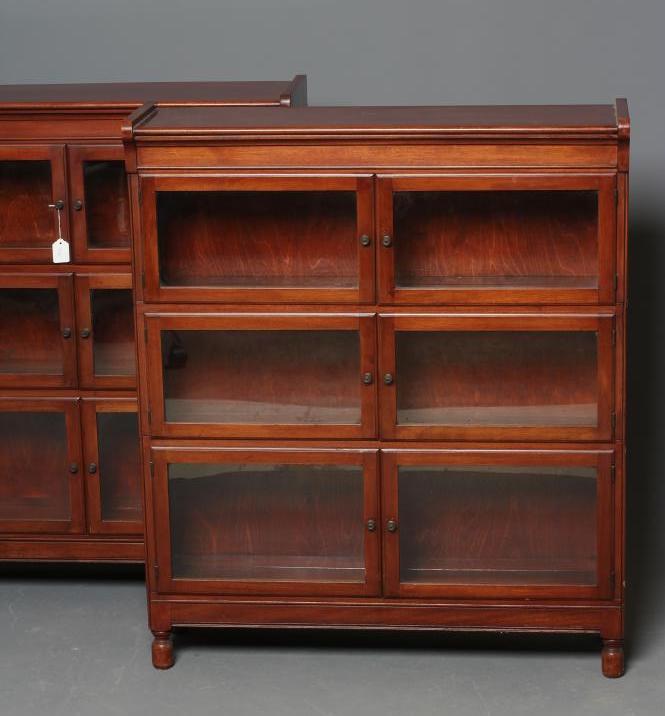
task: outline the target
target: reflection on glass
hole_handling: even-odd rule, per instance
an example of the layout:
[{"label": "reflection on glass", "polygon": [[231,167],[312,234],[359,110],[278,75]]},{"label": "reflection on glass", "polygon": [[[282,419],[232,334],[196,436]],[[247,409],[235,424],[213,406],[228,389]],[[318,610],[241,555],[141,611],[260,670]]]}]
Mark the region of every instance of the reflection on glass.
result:
[{"label": "reflection on glass", "polygon": [[127,180],[123,161],[87,161],[83,163],[86,219],[89,247],[99,249],[129,248],[130,244],[130,219]]},{"label": "reflection on glass", "polygon": [[0,161],[0,248],[49,248],[55,239],[53,210],[47,206],[53,202],[52,193],[51,168],[50,162],[45,160],[28,161]]},{"label": "reflection on glass", "polygon": [[63,375],[63,354],[59,307],[58,291],[53,288],[5,288],[0,291],[0,373],[17,374]]},{"label": "reflection on glass", "polygon": [[446,191],[440,192],[399,192],[394,194],[395,252],[395,282],[400,288],[539,288],[543,289],[594,288],[598,287],[598,199],[596,191]]},{"label": "reflection on glass", "polygon": [[491,426],[596,426],[598,422],[597,336],[596,332],[516,331],[405,331],[396,333],[397,387],[397,422],[404,425]]},{"label": "reflection on glass", "polygon": [[136,412],[99,412],[97,416],[97,424],[102,521],[140,521],[142,516],[138,425]]},{"label": "reflection on glass", "polygon": [[363,474],[361,466],[258,464],[198,464],[170,464],[168,470],[172,565],[173,578],[277,581],[364,582]]},{"label": "reflection on glass", "polygon": [[360,424],[361,417],[359,336],[357,331],[223,330],[214,331],[180,330],[162,332],[162,349],[165,413],[166,421],[241,424]]},{"label": "reflection on glass", "polygon": [[400,581],[413,583],[522,585],[594,585],[597,579],[596,493],[597,477],[595,467],[437,466],[399,467],[398,482],[400,526]]},{"label": "reflection on glass", "polygon": [[93,327],[93,350],[94,372],[96,376],[112,375],[131,376],[135,375],[134,325],[132,295],[131,289],[91,289],[91,307]]},{"label": "reflection on glass", "polygon": [[251,288],[346,288],[358,286],[356,201],[354,192],[274,191],[221,191],[217,192],[159,192],[157,201],[160,278],[163,286],[205,286]]},{"label": "reflection on glass", "polygon": [[68,443],[65,414],[53,412],[0,412],[0,513],[0,520],[68,520],[71,515],[69,496]]}]

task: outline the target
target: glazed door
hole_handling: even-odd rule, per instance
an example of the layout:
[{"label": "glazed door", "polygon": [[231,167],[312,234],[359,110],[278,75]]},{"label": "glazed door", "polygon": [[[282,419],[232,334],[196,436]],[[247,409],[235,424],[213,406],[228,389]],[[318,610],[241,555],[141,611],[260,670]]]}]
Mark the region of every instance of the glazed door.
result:
[{"label": "glazed door", "polygon": [[613,314],[457,314],[395,315],[380,317],[381,389],[381,434],[383,438],[466,440],[611,440],[613,435],[614,385],[613,351],[614,319]]},{"label": "glazed door", "polygon": [[75,387],[77,378],[73,290],[72,275],[60,274],[0,274],[0,387],[14,388],[37,387]]},{"label": "glazed door", "polygon": [[319,437],[342,438],[375,436],[375,325],[373,316],[350,314],[177,314],[161,315],[147,314],[146,319],[149,393],[152,435],[168,437]]},{"label": "glazed door", "polygon": [[52,244],[58,237],[58,215],[60,219],[62,237],[69,241],[68,222],[66,208],[67,197],[65,179],[64,145],[1,145],[0,150],[0,263],[52,263]]},{"label": "glazed door", "polygon": [[124,162],[124,153],[122,145],[73,146],[68,147],[69,168],[70,172],[71,221],[76,261],[83,262],[129,263],[131,259],[131,230],[128,185]]},{"label": "glazed door", "polygon": [[368,176],[234,176],[219,177],[143,177],[140,184],[144,243],[145,301],[314,303],[329,302],[367,303],[374,301],[374,263],[372,178]]},{"label": "glazed door", "polygon": [[81,404],[87,497],[88,530],[92,534],[143,534],[140,446],[136,400],[132,398],[104,398],[90,399],[84,398]]},{"label": "glazed door", "polygon": [[381,302],[404,304],[453,304],[614,303],[616,214],[616,178],[614,174],[555,175],[504,175],[382,177],[378,180],[379,290]]},{"label": "glazed door", "polygon": [[82,533],[84,529],[84,507],[81,462],[81,448],[78,399],[0,398],[0,533]]},{"label": "glazed door", "polygon": [[450,451],[382,451],[383,484],[384,592],[387,596],[445,598],[610,598],[614,588],[612,545],[614,497],[613,451],[557,451],[553,450],[485,451],[462,450]]},{"label": "glazed door", "polygon": [[79,357],[81,386],[89,388],[133,388],[136,384],[136,358],[131,274],[82,274],[76,276],[76,293]]},{"label": "glazed door", "polygon": [[379,593],[379,532],[378,528],[377,457],[375,450],[272,449],[170,448],[152,449],[153,473],[152,485],[159,591],[166,593],[340,595],[370,595]]}]

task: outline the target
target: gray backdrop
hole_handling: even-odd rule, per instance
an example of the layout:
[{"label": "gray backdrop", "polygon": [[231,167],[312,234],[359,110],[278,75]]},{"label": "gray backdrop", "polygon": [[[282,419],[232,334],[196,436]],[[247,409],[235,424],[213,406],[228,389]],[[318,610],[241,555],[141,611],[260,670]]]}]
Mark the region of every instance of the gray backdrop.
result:
[{"label": "gray backdrop", "polygon": [[632,119],[629,382],[630,485],[629,489],[630,631],[638,651],[640,639],[648,640],[652,625],[644,621],[658,599],[656,572],[662,569],[665,542],[665,388],[665,334],[661,317],[665,304],[665,199],[664,72],[665,66],[665,4],[664,0],[357,0],[0,0],[0,83],[145,80],[284,79],[298,72],[308,73],[311,104],[404,104],[610,102],[617,96],[628,96]]}]

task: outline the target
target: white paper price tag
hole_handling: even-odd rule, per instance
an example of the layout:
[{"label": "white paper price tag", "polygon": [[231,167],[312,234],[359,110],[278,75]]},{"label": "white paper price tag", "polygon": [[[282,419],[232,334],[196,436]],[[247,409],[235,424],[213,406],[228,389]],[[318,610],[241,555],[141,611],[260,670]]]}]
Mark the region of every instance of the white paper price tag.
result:
[{"label": "white paper price tag", "polygon": [[52,245],[52,253],[53,263],[68,263],[70,260],[70,254],[69,243],[60,237]]}]

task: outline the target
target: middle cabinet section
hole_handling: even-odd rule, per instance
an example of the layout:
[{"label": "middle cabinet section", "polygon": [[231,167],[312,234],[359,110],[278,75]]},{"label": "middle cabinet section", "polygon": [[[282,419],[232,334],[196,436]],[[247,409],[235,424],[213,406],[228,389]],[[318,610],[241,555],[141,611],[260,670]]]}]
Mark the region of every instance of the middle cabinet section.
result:
[{"label": "middle cabinet section", "polygon": [[556,440],[603,441],[613,439],[614,311],[606,309],[587,313],[474,313],[380,314],[240,312],[234,313],[177,312],[145,314],[151,430],[154,436],[181,438],[199,437],[372,438],[430,440]]}]

